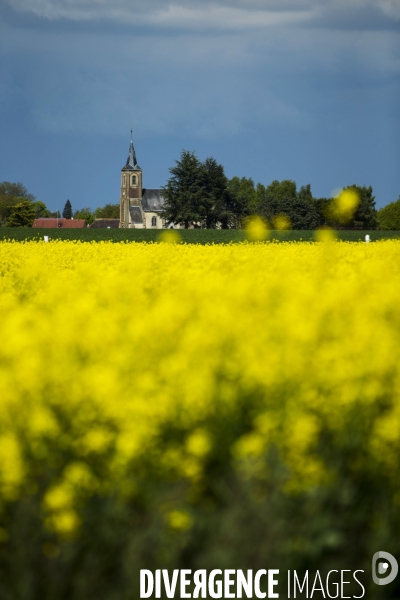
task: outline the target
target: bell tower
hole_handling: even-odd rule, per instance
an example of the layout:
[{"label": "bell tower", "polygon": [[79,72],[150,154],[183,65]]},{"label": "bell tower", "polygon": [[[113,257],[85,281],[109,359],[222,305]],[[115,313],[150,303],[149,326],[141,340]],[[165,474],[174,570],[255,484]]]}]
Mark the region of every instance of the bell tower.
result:
[{"label": "bell tower", "polygon": [[131,138],[128,156],[126,164],[121,171],[120,217],[120,228],[143,228],[142,193],[142,171],[137,162],[132,137],[132,128],[131,131]]}]

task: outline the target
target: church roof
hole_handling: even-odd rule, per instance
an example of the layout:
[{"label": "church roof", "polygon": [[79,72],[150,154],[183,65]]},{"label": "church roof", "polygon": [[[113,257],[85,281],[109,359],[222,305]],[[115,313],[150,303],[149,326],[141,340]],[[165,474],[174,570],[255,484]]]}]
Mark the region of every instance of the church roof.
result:
[{"label": "church roof", "polygon": [[131,139],[129,151],[126,164],[123,168],[122,170],[124,171],[141,170],[139,165],[138,165],[132,139]]},{"label": "church roof", "polygon": [[90,228],[119,228],[120,219],[96,219],[90,226]]},{"label": "church roof", "polygon": [[144,211],[154,212],[161,211],[165,202],[165,198],[163,194],[163,190],[159,189],[154,189],[146,188],[142,190],[142,207]]},{"label": "church roof", "polygon": [[139,206],[132,206],[128,208],[130,213],[131,218],[131,222],[135,224],[143,224],[143,220],[141,210]]}]

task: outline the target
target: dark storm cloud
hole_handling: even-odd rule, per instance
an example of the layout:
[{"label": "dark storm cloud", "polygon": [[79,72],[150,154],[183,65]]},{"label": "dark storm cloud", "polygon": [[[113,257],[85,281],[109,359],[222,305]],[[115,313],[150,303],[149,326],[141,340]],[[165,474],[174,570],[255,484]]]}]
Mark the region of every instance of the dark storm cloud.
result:
[{"label": "dark storm cloud", "polygon": [[316,12],[311,24],[316,27],[340,30],[358,31],[379,30],[391,30],[400,29],[400,0],[364,1],[355,1],[344,2],[336,0],[325,5],[323,9]]},{"label": "dark storm cloud", "polygon": [[221,29],[237,29],[256,28],[301,23],[313,24],[321,27],[353,28],[357,29],[396,26],[400,19],[400,0],[394,0],[201,0],[172,0],[168,3],[162,0],[115,0],[111,2],[103,0],[6,0],[13,9],[22,13],[30,13],[42,18],[52,20],[64,19],[77,22],[82,21],[111,21],[127,25],[150,25],[158,28]]},{"label": "dark storm cloud", "polygon": [[[170,135],[177,131],[186,131],[201,137],[229,136],[260,124],[282,123],[295,128],[311,127],[317,116],[309,109],[323,93],[336,94],[338,90],[379,83],[382,77],[390,78],[400,70],[399,47],[393,31],[370,31],[367,36],[354,34],[349,22],[360,28],[362,20],[372,22],[377,9],[381,18],[396,23],[396,4],[385,0],[372,2],[355,0],[320,2],[309,0],[227,0],[216,2],[181,0],[167,9],[165,1],[113,0],[8,0],[9,4],[20,11],[37,14],[32,27],[25,30],[17,45],[12,42],[18,34],[18,22],[2,32],[4,52],[10,57],[3,80],[9,82],[5,95],[10,101],[15,94],[28,98],[30,114],[41,129],[52,131],[95,131],[101,121],[103,131],[114,132],[135,113],[140,130]],[[136,27],[130,30],[137,22],[145,24],[138,37]],[[84,31],[94,22],[101,23],[96,30]],[[128,24],[121,36],[117,23]],[[167,34],[172,27],[179,31],[179,36]],[[42,28],[41,22],[52,24]]]},{"label": "dark storm cloud", "polygon": [[[73,145],[72,138],[126,137],[132,123],[142,146],[148,141],[150,166],[157,159],[166,171],[182,146],[191,149],[205,148],[209,155],[219,148],[231,174],[243,174],[265,182],[265,168],[272,177],[288,177],[323,184],[322,196],[336,186],[355,182],[374,184],[370,172],[381,187],[397,191],[400,120],[398,104],[400,63],[400,0],[157,0],[6,0],[0,1],[0,97],[3,140],[19,139],[21,127],[37,132],[56,140],[62,149]],[[12,157],[4,179],[9,179],[18,162]],[[237,149],[240,148],[241,164],[237,166]],[[87,156],[81,156],[82,165],[87,163]]]}]

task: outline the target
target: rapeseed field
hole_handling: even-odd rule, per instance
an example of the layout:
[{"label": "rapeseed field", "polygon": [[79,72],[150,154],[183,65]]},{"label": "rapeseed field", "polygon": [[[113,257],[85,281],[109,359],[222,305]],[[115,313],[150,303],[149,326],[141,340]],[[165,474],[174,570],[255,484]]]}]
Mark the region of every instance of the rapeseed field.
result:
[{"label": "rapeseed field", "polygon": [[[267,515],[266,531],[271,531],[283,510],[282,524],[291,522],[291,530],[280,530],[286,545],[280,556],[296,556],[299,565],[309,551],[302,523],[320,522],[317,554],[348,552],[347,526],[341,510],[360,520],[359,556],[366,560],[378,541],[386,541],[399,525],[400,489],[400,242],[350,243],[329,241],[300,243],[249,243],[201,246],[163,243],[0,242],[0,547],[12,543],[21,514],[16,506],[34,506],[36,527],[41,531],[37,545],[45,560],[57,561],[65,548],[97,534],[93,522],[101,523],[105,500],[127,512],[125,529],[142,533],[145,521],[158,528],[152,551],[137,550],[147,568],[178,556],[189,543],[192,557],[201,549],[204,565],[208,542],[200,543],[211,514],[228,514],[230,502],[247,514],[243,498]],[[241,525],[232,515],[232,524],[224,527],[231,542],[213,554],[222,564],[236,542],[233,530],[237,527],[236,567],[245,568],[250,559],[246,554],[239,565],[243,542],[242,530],[251,531],[251,520]],[[96,597],[114,598],[105,584]],[[219,517],[210,527],[218,537]],[[272,548],[267,535],[261,548]],[[23,569],[34,568],[27,558]],[[223,480],[229,493],[220,492]]]}]

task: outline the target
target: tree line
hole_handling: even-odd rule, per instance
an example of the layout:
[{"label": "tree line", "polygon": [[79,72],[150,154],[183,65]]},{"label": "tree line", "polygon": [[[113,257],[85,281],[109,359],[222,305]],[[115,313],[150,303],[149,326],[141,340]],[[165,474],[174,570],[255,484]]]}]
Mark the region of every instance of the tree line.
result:
[{"label": "tree line", "polygon": [[[260,183],[255,184],[251,178],[241,177],[226,178],[223,167],[213,158],[207,158],[203,163],[198,159],[194,152],[183,150],[180,158],[170,170],[171,176],[163,190],[166,199],[162,216],[170,223],[180,224],[186,228],[193,226],[231,228],[243,228],[247,218],[253,215],[262,216],[274,229],[283,216],[288,227],[300,230],[311,230],[323,226],[343,229],[343,223],[338,221],[332,206],[333,198],[313,198],[310,184],[303,186],[298,190],[295,182],[291,180],[279,181],[275,180],[267,186]],[[353,184],[344,189],[354,190],[359,198],[359,204],[346,228],[361,229],[375,229],[378,225],[378,219],[372,187],[360,186]]]},{"label": "tree line", "polygon": [[[170,170],[171,175],[163,189],[165,203],[162,215],[168,223],[176,223],[185,227],[198,226],[209,228],[220,227],[224,229],[243,228],[249,216],[256,215],[263,217],[274,228],[285,217],[287,226],[300,230],[311,230],[325,225],[337,229],[379,229],[400,231],[400,198],[377,211],[372,187],[351,185],[346,188],[356,191],[360,201],[352,218],[345,225],[336,219],[332,198],[317,198],[313,196],[310,184],[298,188],[293,180],[273,181],[267,186],[255,182],[250,178],[234,176],[231,180],[226,177],[223,166],[211,157],[201,162],[193,152],[183,150],[179,159]],[[23,183],[0,182],[0,227],[31,227],[36,218],[50,217],[84,219],[89,225],[96,219],[119,219],[120,203],[109,203],[93,210],[89,207],[73,210],[70,200],[66,201],[63,211],[49,211],[45,204],[28,191]]]},{"label": "tree line", "polygon": [[84,219],[89,225],[97,218],[115,218],[119,219],[119,203],[115,204],[107,204],[103,207],[99,207],[94,210],[87,207],[73,211],[72,205],[69,199],[65,202],[63,212],[57,211],[53,212],[48,209],[44,202],[37,200],[33,194],[29,193],[25,186],[21,182],[15,183],[5,181],[0,183],[0,226],[7,227],[31,227],[35,219],[40,218],[53,218]]}]

